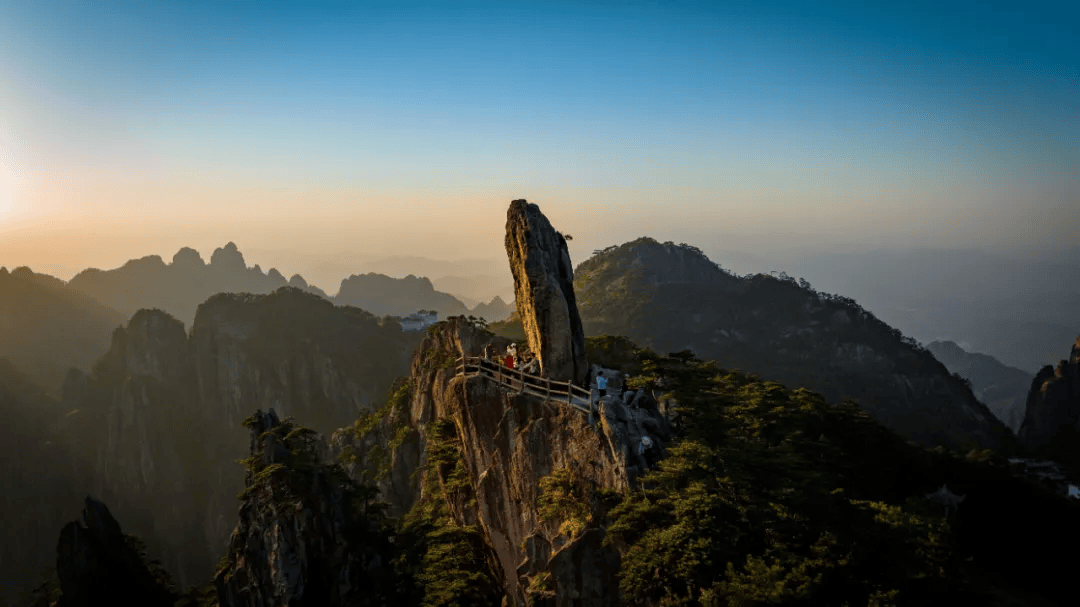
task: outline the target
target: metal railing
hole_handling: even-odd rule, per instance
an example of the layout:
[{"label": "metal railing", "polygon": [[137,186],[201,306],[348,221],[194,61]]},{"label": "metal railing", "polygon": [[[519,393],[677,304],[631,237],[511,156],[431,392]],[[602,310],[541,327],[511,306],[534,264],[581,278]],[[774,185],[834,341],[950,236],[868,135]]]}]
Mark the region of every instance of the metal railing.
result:
[{"label": "metal railing", "polygon": [[468,377],[483,375],[521,393],[528,393],[555,402],[561,402],[592,415],[593,411],[591,392],[570,382],[555,381],[517,369],[509,368],[497,362],[478,357],[462,357],[456,360],[457,375]]}]

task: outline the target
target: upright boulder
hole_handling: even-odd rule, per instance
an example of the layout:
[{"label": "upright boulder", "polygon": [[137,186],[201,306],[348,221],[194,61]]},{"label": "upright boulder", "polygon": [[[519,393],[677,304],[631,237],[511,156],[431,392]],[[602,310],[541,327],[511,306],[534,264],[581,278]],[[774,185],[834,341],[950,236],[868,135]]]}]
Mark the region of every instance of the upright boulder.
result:
[{"label": "upright boulder", "polygon": [[505,244],[515,284],[516,305],[531,351],[538,354],[542,373],[550,378],[584,383],[588,367],[585,356],[584,333],[574,294],[573,271],[565,238],[553,228],[538,206],[523,200],[515,200],[510,205],[507,216]]}]

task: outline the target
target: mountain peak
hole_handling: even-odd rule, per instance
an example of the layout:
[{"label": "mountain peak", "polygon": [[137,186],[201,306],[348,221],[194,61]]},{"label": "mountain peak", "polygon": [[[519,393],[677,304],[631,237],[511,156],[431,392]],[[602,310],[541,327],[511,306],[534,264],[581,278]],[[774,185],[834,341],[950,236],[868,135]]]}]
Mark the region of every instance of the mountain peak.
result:
[{"label": "mountain peak", "polygon": [[178,267],[185,267],[200,268],[206,265],[199,252],[192,248],[188,247],[183,247],[173,256],[172,265]]},{"label": "mountain peak", "polygon": [[246,268],[243,256],[239,251],[233,242],[229,242],[224,247],[215,249],[211,259],[211,266],[224,269],[241,270]]}]

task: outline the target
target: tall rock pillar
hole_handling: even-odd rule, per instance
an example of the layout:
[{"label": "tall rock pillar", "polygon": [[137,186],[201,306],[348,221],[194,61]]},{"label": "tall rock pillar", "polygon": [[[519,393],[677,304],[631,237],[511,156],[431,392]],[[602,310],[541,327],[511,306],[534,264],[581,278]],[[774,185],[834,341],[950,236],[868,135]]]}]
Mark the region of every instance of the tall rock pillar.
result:
[{"label": "tall rock pillar", "polygon": [[572,380],[580,385],[584,383],[588,366],[585,357],[584,334],[573,288],[573,271],[565,238],[555,230],[536,204],[531,204],[524,200],[515,200],[510,205],[507,216],[505,244],[515,284],[516,307],[531,349],[539,358],[541,368],[546,377],[559,380]]}]

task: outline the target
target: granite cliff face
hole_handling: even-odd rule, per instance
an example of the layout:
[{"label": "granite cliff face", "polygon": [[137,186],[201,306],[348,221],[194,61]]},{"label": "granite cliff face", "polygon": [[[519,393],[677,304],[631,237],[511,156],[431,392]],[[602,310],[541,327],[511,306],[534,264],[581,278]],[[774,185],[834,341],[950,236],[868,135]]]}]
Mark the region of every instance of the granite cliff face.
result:
[{"label": "granite cliff face", "polygon": [[547,377],[584,384],[588,368],[585,358],[584,334],[574,292],[574,273],[569,256],[565,238],[553,228],[538,206],[522,199],[511,202],[507,215],[505,244],[515,285],[516,312],[522,323],[530,348],[539,357],[541,369]]},{"label": "granite cliff face", "polygon": [[220,605],[226,607],[278,605],[328,607],[390,604],[386,600],[392,578],[391,563],[394,548],[389,534],[383,531],[378,507],[334,467],[320,465],[321,436],[279,419],[272,409],[265,413],[258,411],[244,423],[250,428],[250,454],[239,520],[229,542],[224,566],[214,578]]},{"label": "granite cliff face", "polygon": [[1072,348],[1069,358],[1061,361],[1054,367],[1047,365],[1040,370],[1033,380],[1028,394],[1025,417],[1019,433],[1020,440],[1041,456],[1060,461],[1074,474],[1080,473],[1080,396],[1080,338],[1078,338]]},{"label": "granite cliff face", "polygon": [[91,463],[92,492],[104,498],[184,585],[207,578],[235,522],[236,492],[243,487],[243,470],[234,463],[244,456],[242,422],[252,410],[272,408],[298,417],[323,433],[350,423],[360,414],[374,409],[394,380],[408,370],[408,357],[420,336],[403,333],[397,323],[383,323],[361,310],[334,306],[322,298],[287,287],[269,295],[218,295],[201,306],[190,335],[185,335],[182,324],[162,311],[138,311],[126,328],[116,330],[112,347],[88,375],[73,370],[65,383],[62,407],[74,413],[65,418],[64,441],[74,446],[77,460]]},{"label": "granite cliff face", "polygon": [[990,355],[966,352],[952,341],[934,341],[925,347],[951,371],[971,381],[973,392],[980,401],[1015,433],[1018,433],[1025,415],[1027,395],[1032,377],[1030,373],[1017,368],[1004,365]]},{"label": "granite cliff face", "polygon": [[575,274],[586,333],[624,335],[641,344],[663,352],[691,350],[701,358],[718,361],[719,367],[753,372],[790,386],[804,386],[835,402],[851,397],[883,424],[909,438],[968,450],[976,446],[1000,448],[1011,441],[1010,432],[974,395],[961,379],[952,376],[932,355],[847,298],[818,293],[804,282],[762,275],[738,277],[725,272],[692,247],[643,239],[604,251],[579,265]]},{"label": "granite cliff face", "polygon": [[[375,470],[382,463],[381,495],[391,503],[391,514],[401,515],[425,498],[422,482],[412,471],[426,464],[433,425],[442,420],[452,422],[450,443],[465,468],[463,486],[443,497],[458,524],[478,526],[496,558],[505,593],[523,605],[530,590],[551,582],[551,587],[534,596],[565,604],[587,600],[599,605],[618,605],[617,584],[610,583],[618,569],[617,554],[600,546],[604,529],[590,518],[591,502],[605,490],[625,492],[648,465],[637,449],[645,435],[661,450],[671,431],[652,397],[642,392],[627,391],[624,399],[609,394],[592,417],[564,403],[522,393],[484,376],[459,376],[452,362],[460,356],[481,356],[485,345],[499,348],[506,342],[457,317],[434,326],[416,352],[408,384],[408,396],[364,435],[337,432],[331,449],[338,455],[351,446],[359,454],[386,453],[390,459],[374,461],[371,455],[361,455],[350,470],[357,479],[377,477]],[[538,511],[544,480],[555,475],[573,485],[586,505],[586,513],[545,518]],[[440,472],[440,484],[449,484],[448,475]],[[608,369],[607,374],[617,379],[618,372]],[[395,446],[393,436],[401,437]]]}]

